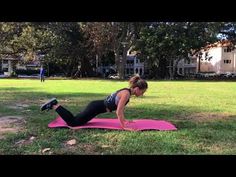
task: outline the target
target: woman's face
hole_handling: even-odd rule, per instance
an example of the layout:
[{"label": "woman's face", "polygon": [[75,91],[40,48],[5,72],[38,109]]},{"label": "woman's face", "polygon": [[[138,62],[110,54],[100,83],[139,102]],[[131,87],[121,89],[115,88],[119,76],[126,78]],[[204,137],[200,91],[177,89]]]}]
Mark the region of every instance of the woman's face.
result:
[{"label": "woman's face", "polygon": [[134,95],[138,97],[139,96],[141,96],[145,93],[146,89],[140,89],[139,87],[135,87],[134,90]]}]

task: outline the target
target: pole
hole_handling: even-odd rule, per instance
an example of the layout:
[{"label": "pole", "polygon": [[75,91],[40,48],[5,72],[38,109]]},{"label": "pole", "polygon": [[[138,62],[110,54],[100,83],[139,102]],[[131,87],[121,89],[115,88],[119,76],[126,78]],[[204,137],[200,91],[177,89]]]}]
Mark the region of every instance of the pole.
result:
[{"label": "pole", "polygon": [[48,78],[49,76],[49,62],[48,64]]}]

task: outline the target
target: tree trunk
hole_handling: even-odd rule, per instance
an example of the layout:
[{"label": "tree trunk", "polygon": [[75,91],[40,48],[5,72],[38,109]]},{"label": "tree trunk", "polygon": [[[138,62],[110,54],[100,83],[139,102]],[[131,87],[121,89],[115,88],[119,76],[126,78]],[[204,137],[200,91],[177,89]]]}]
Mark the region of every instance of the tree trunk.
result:
[{"label": "tree trunk", "polygon": [[8,65],[9,63],[8,73],[9,71],[9,76],[12,77],[16,77],[16,66],[18,62],[19,61],[13,60],[9,60]]},{"label": "tree trunk", "polygon": [[179,56],[178,59],[173,61],[173,79],[177,78],[176,77],[177,69],[178,64],[181,59]]},{"label": "tree trunk", "polygon": [[202,72],[201,71],[201,67],[200,69],[201,65],[201,60],[199,56],[198,61],[198,73]]},{"label": "tree trunk", "polygon": [[119,50],[117,49],[115,49],[114,51],[115,57],[115,59],[116,71],[119,76],[120,69],[120,65],[121,59],[119,54]]},{"label": "tree trunk", "polygon": [[179,61],[180,61],[179,56],[178,59],[173,60],[175,59],[170,59],[169,64],[169,70],[170,80],[171,80],[175,79],[177,66]]},{"label": "tree trunk", "polygon": [[165,58],[161,58],[163,59],[159,60],[159,64],[157,70],[156,68],[157,72],[156,70],[157,74],[156,77],[160,79],[161,77],[163,79],[164,78],[168,75],[168,71],[166,70],[167,62]]},{"label": "tree trunk", "polygon": [[87,77],[91,76],[92,71],[92,67],[91,64],[88,59],[82,59],[81,62],[81,71],[80,69],[82,76],[83,77]]},{"label": "tree trunk", "polygon": [[120,79],[124,79],[125,77],[125,68],[127,56],[128,47],[126,46],[124,46],[123,51],[123,53],[121,61],[119,64],[120,64],[119,69],[119,77]]},{"label": "tree trunk", "polygon": [[170,60],[169,63],[169,76],[170,80],[173,80],[174,76],[173,71],[173,60]]}]

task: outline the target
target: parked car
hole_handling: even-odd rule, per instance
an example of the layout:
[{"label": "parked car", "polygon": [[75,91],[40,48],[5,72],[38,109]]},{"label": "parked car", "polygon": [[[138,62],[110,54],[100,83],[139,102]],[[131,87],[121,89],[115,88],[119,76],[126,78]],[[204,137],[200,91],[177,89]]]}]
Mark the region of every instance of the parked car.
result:
[{"label": "parked car", "polygon": [[232,78],[236,78],[236,73],[232,73]]},{"label": "parked car", "polygon": [[39,78],[39,74],[25,75],[21,74],[23,75],[19,75],[16,77],[21,78]]},{"label": "parked car", "polygon": [[63,73],[55,73],[57,74],[53,74],[52,77],[65,77],[67,76]]},{"label": "parked car", "polygon": [[227,72],[222,76],[225,78],[231,78],[232,77],[232,73],[231,72]]},{"label": "parked car", "polygon": [[112,74],[107,76],[109,77],[107,78],[112,79],[119,79],[119,76],[116,74]]}]

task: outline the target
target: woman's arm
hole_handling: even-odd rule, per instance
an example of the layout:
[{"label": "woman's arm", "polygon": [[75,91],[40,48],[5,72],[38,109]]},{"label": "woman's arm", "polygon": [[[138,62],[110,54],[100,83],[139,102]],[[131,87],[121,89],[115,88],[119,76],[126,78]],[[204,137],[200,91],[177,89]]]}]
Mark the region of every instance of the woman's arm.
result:
[{"label": "woman's arm", "polygon": [[129,92],[127,91],[122,91],[118,96],[120,97],[119,104],[118,102],[116,113],[119,120],[122,128],[125,128],[126,124],[125,126],[126,122],[124,114],[125,105],[128,100],[130,96]]},{"label": "woman's arm", "polygon": [[116,114],[120,122],[121,127],[124,129],[126,126],[128,122],[125,119],[124,112],[126,103],[128,100],[130,96],[130,95],[129,91],[125,90],[123,91],[122,91],[117,95],[120,99],[119,98],[119,102],[117,106]]}]

